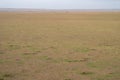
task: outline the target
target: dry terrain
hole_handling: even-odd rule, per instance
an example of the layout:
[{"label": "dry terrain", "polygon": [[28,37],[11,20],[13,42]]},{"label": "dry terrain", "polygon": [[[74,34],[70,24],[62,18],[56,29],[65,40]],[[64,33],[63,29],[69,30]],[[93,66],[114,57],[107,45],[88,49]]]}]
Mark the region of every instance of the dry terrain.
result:
[{"label": "dry terrain", "polygon": [[0,80],[120,80],[120,12],[0,12]]}]

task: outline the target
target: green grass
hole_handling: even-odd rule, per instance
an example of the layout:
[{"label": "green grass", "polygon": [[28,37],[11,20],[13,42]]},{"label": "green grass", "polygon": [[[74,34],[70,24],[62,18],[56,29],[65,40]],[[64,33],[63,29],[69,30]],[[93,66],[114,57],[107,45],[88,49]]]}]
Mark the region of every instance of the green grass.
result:
[{"label": "green grass", "polygon": [[4,63],[5,61],[2,59],[0,59],[0,64]]}]

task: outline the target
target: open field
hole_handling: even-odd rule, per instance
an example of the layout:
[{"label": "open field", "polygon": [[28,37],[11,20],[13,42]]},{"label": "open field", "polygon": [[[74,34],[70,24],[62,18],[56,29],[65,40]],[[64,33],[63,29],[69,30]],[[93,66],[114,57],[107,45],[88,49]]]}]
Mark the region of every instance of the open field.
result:
[{"label": "open field", "polygon": [[80,12],[40,12],[42,13],[36,12],[0,12],[0,80],[120,80],[120,12]]}]

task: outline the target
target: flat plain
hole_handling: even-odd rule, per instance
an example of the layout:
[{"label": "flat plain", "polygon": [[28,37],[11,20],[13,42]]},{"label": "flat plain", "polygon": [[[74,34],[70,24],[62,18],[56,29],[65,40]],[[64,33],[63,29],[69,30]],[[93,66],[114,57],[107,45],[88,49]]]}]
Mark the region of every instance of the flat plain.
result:
[{"label": "flat plain", "polygon": [[120,80],[120,12],[0,12],[0,80]]}]

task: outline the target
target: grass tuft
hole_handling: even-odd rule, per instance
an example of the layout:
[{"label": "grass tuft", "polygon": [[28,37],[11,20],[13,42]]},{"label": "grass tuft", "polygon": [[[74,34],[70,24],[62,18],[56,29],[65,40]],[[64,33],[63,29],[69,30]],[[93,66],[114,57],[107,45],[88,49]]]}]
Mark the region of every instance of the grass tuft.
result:
[{"label": "grass tuft", "polygon": [[86,75],[91,75],[95,73],[92,72],[81,72],[77,74]]},{"label": "grass tuft", "polygon": [[52,60],[52,58],[48,56],[43,56],[39,58],[42,60]]},{"label": "grass tuft", "polygon": [[4,54],[4,52],[0,52],[0,54]]},{"label": "grass tuft", "polygon": [[2,76],[7,78],[8,77],[14,77],[13,74],[7,74],[9,73],[5,74]]},{"label": "grass tuft", "polygon": [[66,80],[73,80],[71,79],[63,79]]},{"label": "grass tuft", "polygon": [[17,45],[12,44],[8,45],[8,47],[11,51],[12,50],[20,49],[20,46],[18,45]]},{"label": "grass tuft", "polygon": [[0,80],[6,80],[4,78],[0,78]]},{"label": "grass tuft", "polygon": [[66,59],[63,61],[71,63],[72,62],[81,62],[81,60],[72,60]]}]

